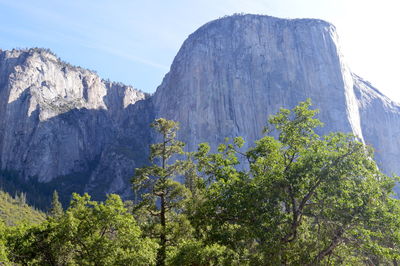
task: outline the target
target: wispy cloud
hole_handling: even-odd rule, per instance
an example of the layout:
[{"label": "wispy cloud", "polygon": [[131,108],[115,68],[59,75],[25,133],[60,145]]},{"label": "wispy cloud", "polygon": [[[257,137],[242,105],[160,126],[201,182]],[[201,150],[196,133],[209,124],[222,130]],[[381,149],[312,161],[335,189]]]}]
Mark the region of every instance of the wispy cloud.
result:
[{"label": "wispy cloud", "polygon": [[[127,44],[125,47],[132,43],[132,38],[124,40],[123,36],[118,36],[112,29],[103,27],[97,27],[91,23],[85,24],[81,22],[76,22],[64,14],[60,14],[56,10],[42,6],[38,7],[27,5],[21,1],[10,1],[0,0],[0,6],[14,9],[33,18],[33,20],[43,22],[36,25],[29,25],[23,28],[16,26],[10,28],[9,25],[5,26],[0,25],[0,31],[6,33],[49,42],[69,42],[75,45],[97,50],[106,53],[137,63],[164,70],[169,70],[168,66],[136,55],[123,49],[119,49],[115,47],[115,41],[103,42],[102,38],[108,35],[108,39],[115,40],[119,39],[123,43]],[[48,24],[45,28],[41,27],[43,23]],[[157,34],[154,30],[153,34]],[[167,37],[172,35],[167,35]]]},{"label": "wispy cloud", "polygon": [[126,59],[130,60],[133,62],[144,64],[148,66],[149,66],[163,70],[169,70],[169,67],[159,63],[143,58],[133,55],[133,53],[124,52],[124,50],[120,50],[110,47],[99,45],[95,45],[87,43],[81,43],[81,45],[91,49],[95,49],[99,51],[103,52]]},{"label": "wispy cloud", "polygon": [[[111,75],[117,76],[128,69],[133,69],[142,80],[147,79],[141,87],[153,87],[154,80],[159,79],[160,73],[169,69],[169,65],[185,38],[203,24],[213,19],[235,13],[253,13],[284,17],[311,17],[325,19],[335,24],[339,32],[344,53],[352,69],[374,82],[388,88],[393,88],[392,92],[400,97],[396,84],[396,65],[400,58],[399,48],[400,38],[397,33],[400,20],[398,13],[398,0],[367,1],[363,0],[245,0],[209,0],[195,1],[179,0],[169,1],[161,0],[143,1],[121,0],[115,1],[103,0],[65,1],[43,0],[0,0],[0,46],[14,45],[18,48],[36,44],[57,50],[60,56],[65,52],[69,60],[86,64],[80,59],[89,54],[88,58],[103,54],[112,55],[102,60],[94,60],[93,64],[105,64],[98,67]],[[118,69],[119,64],[124,64],[124,69]],[[89,63],[90,67],[97,68]]]}]

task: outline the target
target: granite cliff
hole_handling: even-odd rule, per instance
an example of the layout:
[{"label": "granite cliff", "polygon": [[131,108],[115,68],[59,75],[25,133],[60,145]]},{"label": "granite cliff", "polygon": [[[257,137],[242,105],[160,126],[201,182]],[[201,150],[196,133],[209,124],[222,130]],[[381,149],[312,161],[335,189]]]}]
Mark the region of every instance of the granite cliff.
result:
[{"label": "granite cliff", "polygon": [[187,38],[175,58],[168,73],[154,95],[149,96],[131,87],[102,80],[91,71],[69,65],[61,61],[49,51],[38,49],[0,51],[0,168],[5,173],[11,173],[22,182],[33,179],[39,184],[54,184],[50,187],[68,192],[75,190],[89,192],[100,197],[106,193],[115,192],[128,197],[130,189],[129,181],[134,169],[146,163],[149,143],[155,140],[148,126],[155,117],[163,117],[181,122],[179,138],[188,143],[188,150],[194,150],[199,142],[209,142],[213,147],[222,142],[225,137],[243,136],[249,145],[260,136],[268,116],[277,112],[280,107],[290,108],[307,98],[311,98],[316,107],[320,109],[319,117],[326,125],[320,133],[335,131],[353,132],[364,142],[375,147],[378,162],[386,173],[400,173],[400,166],[397,159],[400,155],[400,106],[383,95],[368,83],[351,72],[341,54],[334,26],[321,20],[305,19],[281,19],[267,16],[249,15],[235,15],[207,23]]},{"label": "granite cliff", "polygon": [[326,133],[334,131],[351,132],[358,136],[363,142],[374,147],[376,151],[376,158],[385,173],[400,173],[400,165],[398,161],[400,154],[400,106],[386,97],[370,84],[351,72],[340,51],[337,34],[334,26],[324,21],[312,19],[281,19],[267,16],[251,15],[238,15],[209,22],[188,37],[175,58],[170,70],[152,98],[156,116],[181,121],[181,137],[193,151],[198,143],[206,141],[214,145],[223,142],[225,137],[243,136],[250,145],[259,138],[268,116],[276,113],[280,107],[291,108],[310,97],[316,108],[320,109],[319,117],[325,124],[319,133]]},{"label": "granite cliff", "polygon": [[[92,71],[72,66],[61,61],[48,50],[38,49],[2,51],[0,57],[0,166],[2,171],[23,183],[34,180],[39,184],[53,183],[49,190],[56,189],[69,192],[86,190],[95,191],[101,194],[110,191],[123,194],[129,191],[129,186],[125,187],[125,182],[121,181],[122,176],[125,181],[132,173],[137,161],[144,162],[146,158],[137,158],[147,153],[147,145],[142,142],[148,138],[141,133],[141,127],[146,129],[148,122],[145,116],[149,111],[144,107],[145,94],[129,86],[102,80]],[[138,119],[143,122],[135,123]]]}]

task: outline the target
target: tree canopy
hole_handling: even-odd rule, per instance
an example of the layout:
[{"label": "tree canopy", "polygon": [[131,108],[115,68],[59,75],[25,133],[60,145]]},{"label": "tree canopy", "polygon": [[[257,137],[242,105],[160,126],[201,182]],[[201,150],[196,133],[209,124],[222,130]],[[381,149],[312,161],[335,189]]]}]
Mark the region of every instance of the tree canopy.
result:
[{"label": "tree canopy", "polygon": [[118,195],[109,195],[105,202],[92,201],[89,195],[74,194],[69,207],[63,211],[54,192],[51,213],[41,224],[24,224],[8,226],[0,222],[0,262],[28,265],[237,265],[360,265],[396,265],[400,259],[400,201],[393,197],[393,187],[398,179],[382,174],[373,159],[373,151],[351,134],[337,133],[319,136],[314,130],[323,124],[316,118],[317,110],[312,110],[309,99],[291,110],[282,109],[275,115],[270,117],[264,131],[265,135],[245,150],[243,138],[229,139],[214,150],[207,143],[200,144],[196,152],[184,152],[184,143],[176,139],[179,126],[177,122],[161,118],[155,120],[152,126],[159,137],[160,142],[151,145],[149,165],[136,169],[132,182],[135,198],[134,202],[123,202]]},{"label": "tree canopy", "polygon": [[43,224],[11,228],[7,237],[7,244],[9,251],[9,259],[14,262],[25,265],[122,265],[149,265],[154,264],[156,256],[155,251],[157,244],[148,238],[142,237],[140,229],[132,216],[125,207],[119,196],[110,194],[104,203],[100,203],[90,200],[90,196],[86,194],[82,196],[74,194],[69,208],[64,214],[50,217]]},{"label": "tree canopy", "polygon": [[[200,170],[212,181],[205,191],[206,198],[193,222],[206,233],[206,241],[222,244],[238,252],[245,259],[253,264],[291,264],[368,263],[377,264],[399,259],[400,252],[399,217],[400,212],[398,200],[391,197],[395,180],[381,173],[373,160],[372,150],[358,141],[355,136],[341,133],[333,133],[321,137],[314,132],[314,128],[322,124],[314,117],[317,111],[310,109],[310,100],[301,103],[292,110],[283,109],[276,115],[270,118],[265,133],[277,133],[277,139],[268,134],[256,142],[254,147],[244,152],[239,151],[244,141],[240,138],[234,139],[232,144],[220,145],[218,153],[210,153],[208,145],[202,144],[197,155]],[[239,166],[240,162],[245,162],[246,166]]]}]

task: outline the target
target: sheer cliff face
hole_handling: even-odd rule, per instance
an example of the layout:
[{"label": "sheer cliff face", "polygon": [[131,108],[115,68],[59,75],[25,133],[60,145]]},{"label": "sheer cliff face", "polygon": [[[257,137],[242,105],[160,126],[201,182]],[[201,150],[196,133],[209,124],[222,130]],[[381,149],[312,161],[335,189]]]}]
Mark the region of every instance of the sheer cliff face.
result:
[{"label": "sheer cliff face", "polygon": [[[354,74],[354,88],[360,113],[362,131],[366,144],[372,146],[375,150],[375,158],[382,170],[388,174],[400,174],[400,120],[400,105],[392,101],[377,90],[370,84]],[[396,191],[399,196],[400,194],[400,187],[397,186]]]},{"label": "sheer cliff face", "polygon": [[242,136],[251,143],[259,137],[269,115],[276,113],[280,107],[292,107],[309,97],[321,111],[320,117],[326,124],[324,131],[340,130],[348,132],[352,131],[361,137],[358,109],[354,94],[351,74],[344,64],[337,45],[337,37],[333,26],[323,21],[303,19],[299,20],[287,20],[264,16],[245,15],[229,17],[211,22],[200,28],[186,40],[172,64],[171,70],[166,76],[153,99],[157,115],[180,121],[182,130],[181,135],[192,150],[200,142],[207,141],[213,144],[221,143],[225,137]]},{"label": "sheer cliff face", "polygon": [[189,149],[195,149],[197,144],[205,141],[214,146],[223,141],[225,137],[244,136],[250,146],[260,135],[269,115],[274,114],[282,107],[290,108],[309,97],[320,111],[319,117],[326,125],[318,131],[325,133],[335,131],[352,132],[363,141],[376,149],[377,158],[383,170],[388,173],[400,173],[400,165],[398,161],[400,153],[400,141],[398,137],[400,132],[400,107],[378,92],[370,85],[351,73],[345,63],[340,51],[335,28],[330,24],[319,20],[301,19],[289,20],[263,16],[245,15],[225,18],[208,23],[194,33],[186,40],[175,59],[169,72],[164,79],[153,98],[157,116],[181,121],[181,138],[189,144]]},{"label": "sheer cliff face", "polygon": [[400,174],[400,166],[397,162],[400,155],[400,107],[381,94],[368,83],[350,72],[341,56],[334,27],[325,21],[307,19],[289,20],[264,16],[246,15],[228,17],[210,22],[189,36],[178,53],[168,73],[154,95],[149,97],[131,87],[103,81],[93,72],[63,63],[50,53],[42,50],[10,51],[0,52],[0,170],[17,171],[22,178],[35,177],[43,183],[58,179],[62,182],[78,182],[82,189],[98,196],[113,192],[128,196],[130,189],[129,180],[135,168],[147,164],[148,144],[155,141],[148,124],[158,116],[181,122],[179,137],[188,144],[188,150],[195,150],[199,142],[208,142],[215,147],[227,137],[243,136],[249,145],[260,136],[269,115],[274,114],[282,107],[290,108],[309,97],[320,111],[319,117],[326,125],[318,131],[324,133],[335,131],[352,132],[368,145],[372,145],[376,150],[378,163],[385,172]]},{"label": "sheer cliff face", "polygon": [[[81,173],[88,179],[90,174],[107,159],[112,163],[112,158],[103,154],[104,149],[112,149],[114,143],[118,142],[118,136],[122,134],[121,124],[131,116],[127,112],[139,101],[145,98],[144,94],[130,87],[103,81],[93,72],[77,67],[71,66],[62,62],[49,52],[37,48],[23,51],[16,50],[0,52],[0,164],[2,170],[16,171],[24,178],[34,177],[44,183],[61,176],[65,176],[75,173]],[[135,163],[131,162],[131,172]]]}]

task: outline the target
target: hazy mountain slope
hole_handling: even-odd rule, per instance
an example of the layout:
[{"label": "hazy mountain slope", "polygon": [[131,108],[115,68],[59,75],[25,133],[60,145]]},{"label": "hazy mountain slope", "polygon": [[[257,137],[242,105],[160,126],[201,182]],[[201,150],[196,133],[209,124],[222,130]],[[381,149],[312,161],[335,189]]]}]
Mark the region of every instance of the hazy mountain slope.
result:
[{"label": "hazy mountain slope", "polygon": [[37,223],[44,221],[46,216],[43,212],[34,209],[26,204],[24,200],[23,195],[19,195],[18,197],[12,197],[7,193],[0,190],[0,219],[8,225],[15,225],[22,222]]}]

